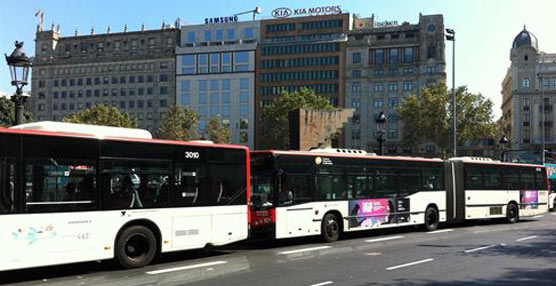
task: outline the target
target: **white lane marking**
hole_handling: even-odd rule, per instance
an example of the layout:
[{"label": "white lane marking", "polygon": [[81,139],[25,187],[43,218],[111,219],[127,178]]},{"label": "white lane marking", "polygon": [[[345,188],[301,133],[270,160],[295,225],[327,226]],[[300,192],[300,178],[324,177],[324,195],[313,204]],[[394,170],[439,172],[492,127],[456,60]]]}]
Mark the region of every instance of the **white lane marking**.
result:
[{"label": "white lane marking", "polygon": [[466,253],[470,253],[482,250],[491,248],[496,246],[498,245],[490,245],[488,246],[480,247],[472,249],[467,250],[463,251]]},{"label": "white lane marking", "polygon": [[444,230],[439,230],[428,232],[426,233],[431,234],[441,233],[454,231],[454,229],[442,229]]},{"label": "white lane marking", "polygon": [[370,252],[372,253],[367,253],[364,255],[371,256],[379,256],[383,254],[379,252]]},{"label": "white lane marking", "polygon": [[388,237],[373,239],[366,240],[364,241],[370,243],[375,242],[379,242],[398,239],[404,238],[404,236],[391,236],[393,237]]},{"label": "white lane marking", "polygon": [[392,266],[385,269],[389,271],[405,267],[411,266],[428,262],[435,260],[431,258],[428,259],[426,259],[418,261],[408,263],[395,266]]},{"label": "white lane marking", "polygon": [[309,285],[310,286],[320,286],[332,284],[335,282],[331,281],[326,281],[324,282],[323,282],[315,284]]},{"label": "white lane marking", "polygon": [[554,216],[556,216],[556,213],[552,213],[551,215]]},{"label": "white lane marking", "polygon": [[297,253],[313,251],[318,250],[331,248],[331,246],[319,246],[321,247],[316,247],[300,249],[293,250],[280,252],[278,254],[286,255],[289,254],[293,254]]},{"label": "white lane marking", "polygon": [[187,270],[205,267],[218,265],[225,264],[228,262],[226,261],[213,261],[215,262],[210,262],[192,265],[187,266],[179,267],[164,269],[153,271],[146,272],[146,274],[154,275],[159,274],[171,272]]},{"label": "white lane marking", "polygon": [[516,240],[517,242],[533,239],[538,237],[536,236],[531,236],[522,238]]},{"label": "white lane marking", "polygon": [[537,215],[535,216],[531,217],[533,218],[542,218],[545,216],[543,215]]}]

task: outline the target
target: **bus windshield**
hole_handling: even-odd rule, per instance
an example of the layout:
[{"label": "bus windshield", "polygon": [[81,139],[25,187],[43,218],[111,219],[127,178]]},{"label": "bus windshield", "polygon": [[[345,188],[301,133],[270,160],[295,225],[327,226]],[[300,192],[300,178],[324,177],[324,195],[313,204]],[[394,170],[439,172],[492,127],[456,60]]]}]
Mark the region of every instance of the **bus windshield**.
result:
[{"label": "bus windshield", "polygon": [[252,190],[251,194],[252,209],[267,209],[273,207],[273,197],[272,192],[273,188],[272,183],[272,171],[258,171],[253,173],[252,172],[251,183]]}]

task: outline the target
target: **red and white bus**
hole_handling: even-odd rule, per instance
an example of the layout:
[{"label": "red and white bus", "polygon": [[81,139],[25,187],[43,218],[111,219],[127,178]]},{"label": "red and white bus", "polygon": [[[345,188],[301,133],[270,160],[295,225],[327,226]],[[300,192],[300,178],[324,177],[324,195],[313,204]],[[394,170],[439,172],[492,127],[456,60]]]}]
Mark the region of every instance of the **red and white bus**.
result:
[{"label": "red and white bus", "polygon": [[141,130],[51,122],[41,122],[17,126],[15,130],[0,128],[0,239],[0,271],[50,265],[115,258],[125,268],[141,267],[150,263],[156,253],[201,248],[209,245],[222,245],[245,239],[248,235],[249,155],[247,147],[151,139],[150,133]]},{"label": "red and white bus", "polygon": [[251,153],[251,227],[254,232],[265,230],[271,232],[274,238],[286,238],[313,235],[320,235],[328,242],[335,241],[342,232],[411,225],[424,225],[428,231],[435,230],[441,222],[454,222],[471,219],[505,217],[513,223],[521,216],[533,216],[547,211],[547,188],[546,173],[542,165],[530,165],[502,163],[481,158],[456,158],[448,160],[402,157],[390,157],[367,154],[363,151],[338,149],[321,149],[308,152],[292,151],[257,151]]}]

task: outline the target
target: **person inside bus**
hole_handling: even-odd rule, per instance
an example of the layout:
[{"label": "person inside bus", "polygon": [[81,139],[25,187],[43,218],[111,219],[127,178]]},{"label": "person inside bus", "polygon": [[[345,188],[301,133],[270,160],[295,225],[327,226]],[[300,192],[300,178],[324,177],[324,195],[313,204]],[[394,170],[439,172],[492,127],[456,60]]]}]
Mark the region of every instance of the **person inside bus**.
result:
[{"label": "person inside bus", "polygon": [[141,201],[138,190],[135,187],[130,176],[126,175],[122,180],[121,188],[122,194],[126,199],[124,202],[129,201],[129,205],[124,205],[124,207],[135,208],[141,208],[143,207],[143,203]]},{"label": "person inside bus", "polygon": [[78,192],[76,198],[77,200],[82,201],[91,200],[93,199],[94,179],[94,175],[92,174],[88,174],[84,176],[83,180],[79,182],[78,187]]}]

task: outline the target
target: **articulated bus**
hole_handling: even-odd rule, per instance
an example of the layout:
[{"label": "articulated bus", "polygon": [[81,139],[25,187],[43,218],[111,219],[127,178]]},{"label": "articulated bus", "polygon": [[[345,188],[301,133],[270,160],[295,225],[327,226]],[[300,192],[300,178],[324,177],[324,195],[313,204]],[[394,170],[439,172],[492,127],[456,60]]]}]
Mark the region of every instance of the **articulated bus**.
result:
[{"label": "articulated bus", "polygon": [[546,212],[548,195],[546,173],[543,165],[532,165],[503,163],[489,159],[464,157],[447,160],[403,157],[390,157],[367,154],[363,151],[339,149],[321,149],[307,152],[293,151],[256,151],[251,153],[251,228],[254,233],[266,231],[271,233],[274,238],[289,238],[320,234],[326,242],[336,241],[342,232],[411,225],[424,225],[426,230],[433,231],[443,222],[457,222],[469,219],[504,218],[513,223],[520,217],[531,216]]},{"label": "articulated bus", "polygon": [[156,253],[201,248],[207,245],[222,245],[245,239],[248,235],[249,153],[247,147],[151,139],[149,131],[54,122],[41,122],[17,126],[13,129],[0,128],[0,254],[0,271],[50,265],[109,259],[115,258],[124,268],[142,267],[150,263]]}]

